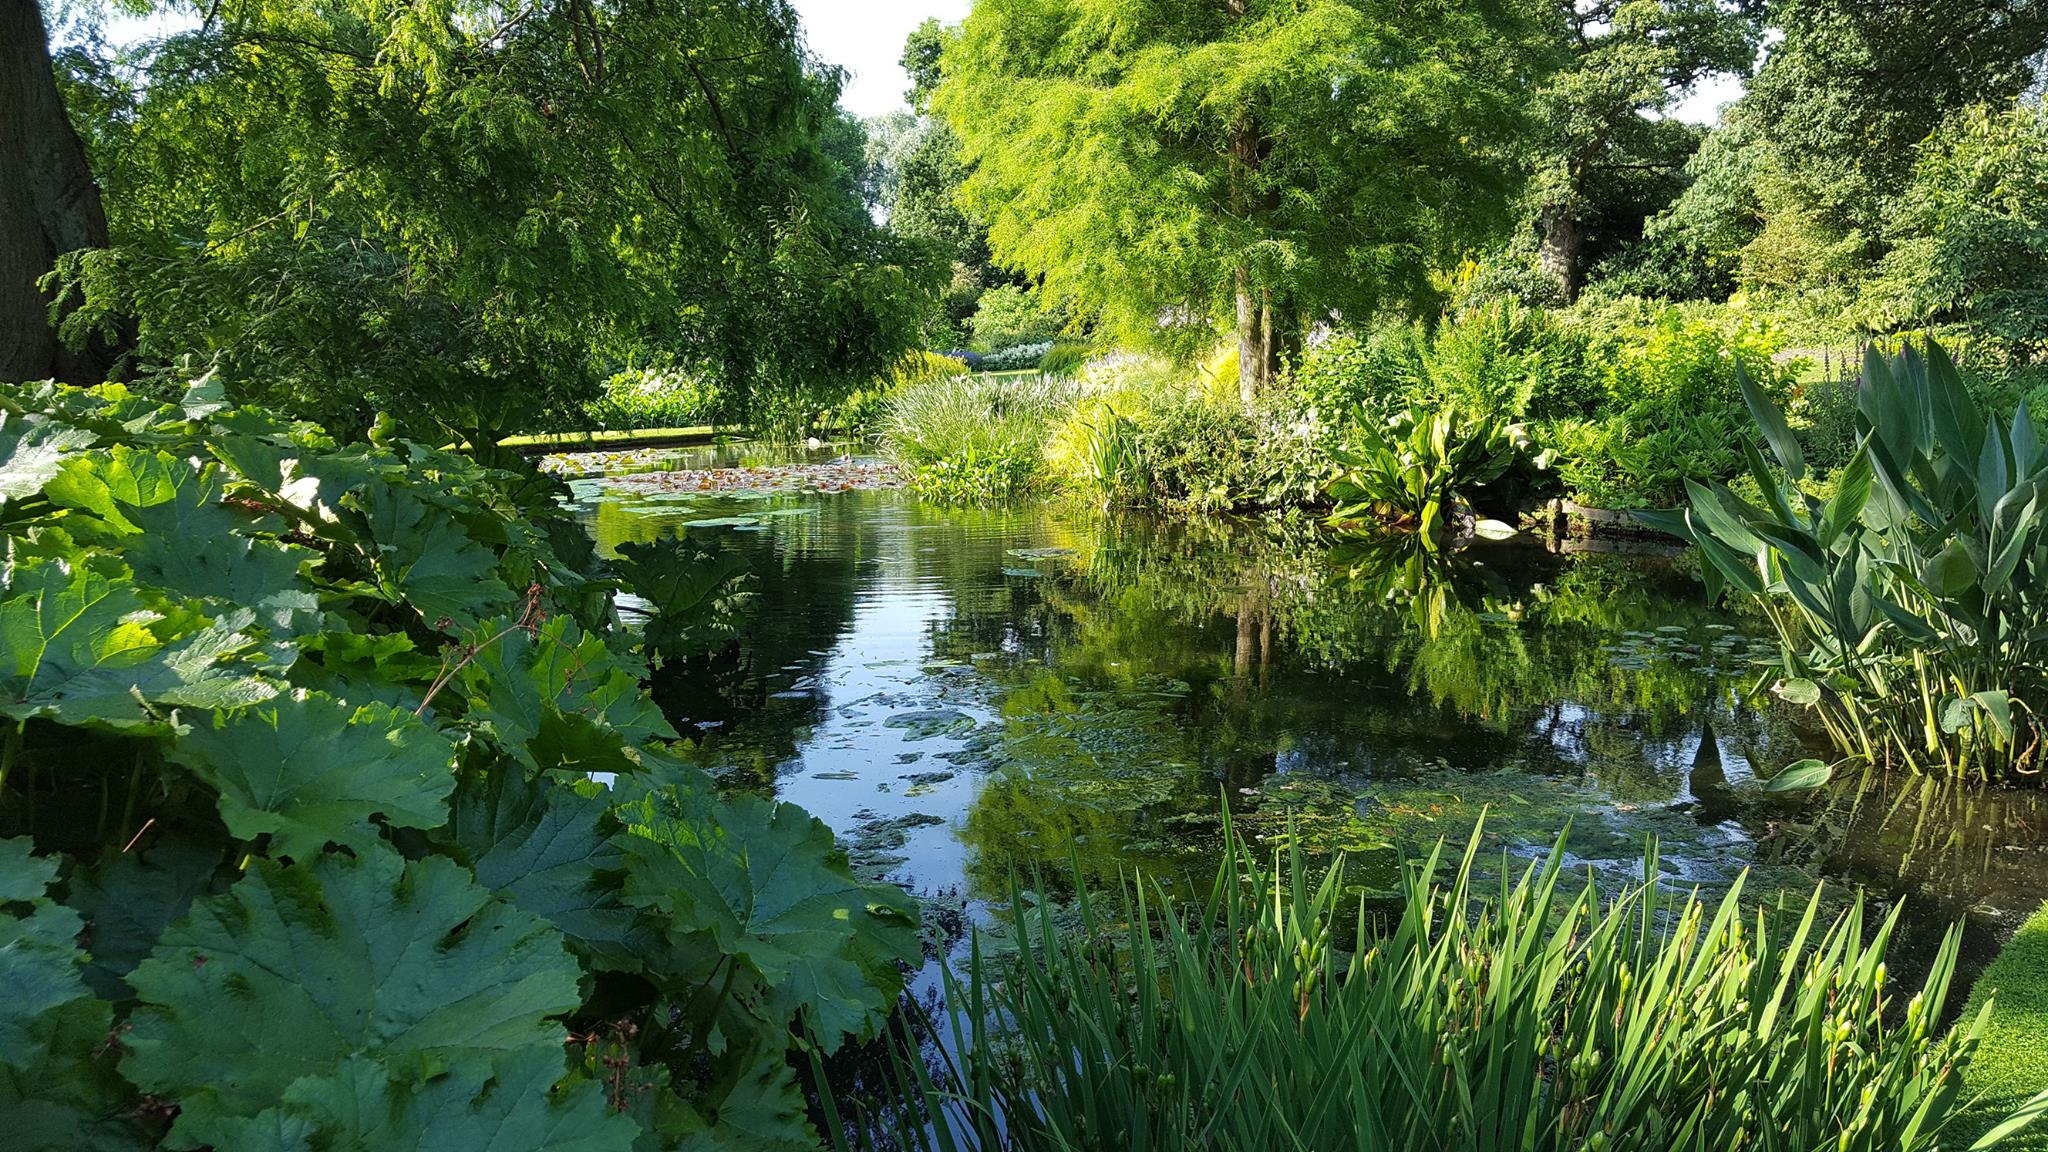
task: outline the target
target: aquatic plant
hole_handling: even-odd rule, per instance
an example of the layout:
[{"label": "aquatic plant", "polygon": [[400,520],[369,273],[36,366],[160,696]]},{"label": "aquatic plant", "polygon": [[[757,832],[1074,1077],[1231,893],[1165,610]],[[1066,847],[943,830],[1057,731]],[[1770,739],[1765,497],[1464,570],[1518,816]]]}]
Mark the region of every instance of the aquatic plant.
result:
[{"label": "aquatic plant", "polygon": [[[855,879],[826,826],[789,804],[721,794],[668,751],[676,732],[642,687],[647,654],[613,611],[621,582],[560,504],[560,483],[410,441],[341,447],[314,426],[224,404],[204,386],[169,406],[112,385],[87,391],[46,385],[0,388],[0,481],[7,553],[0,583],[0,1022],[0,1109],[9,1149],[541,1147],[572,1131],[577,1147],[604,1152],[710,1137],[795,1146],[814,1140],[786,1058],[798,1022],[826,1048],[876,1032],[918,950],[909,897]],[[726,581],[675,573],[662,548],[631,550],[623,573],[664,625],[685,623]]]},{"label": "aquatic plant", "polygon": [[1750,443],[1743,448],[1764,500],[1751,504],[1720,483],[1688,482],[1689,508],[1644,519],[1697,545],[1715,593],[1726,585],[1755,599],[1774,622],[1783,644],[1777,695],[1817,717],[1843,754],[1982,779],[2036,774],[2042,754],[2041,706],[2048,696],[2048,459],[2025,404],[2006,422],[1979,412],[1950,357],[1931,339],[1923,355],[1909,345],[1890,358],[1873,350],[1866,358],[1858,402],[1860,444],[1826,501],[1806,492],[1804,453],[1775,402],[1747,379],[1740,382],[1753,417],[1777,461],[1775,471]]},{"label": "aquatic plant", "polygon": [[1981,1018],[1940,1026],[1960,938],[1951,930],[1920,990],[1900,1005],[1883,961],[1899,912],[1869,924],[1860,900],[1829,922],[1819,899],[1754,914],[1739,885],[1715,905],[1661,891],[1653,851],[1642,882],[1604,900],[1591,886],[1569,891],[1565,846],[1493,891],[1474,884],[1478,834],[1444,879],[1442,847],[1403,875],[1391,906],[1360,893],[1343,859],[1316,875],[1292,848],[1264,861],[1226,827],[1227,856],[1206,902],[1178,902],[1140,878],[1115,896],[1078,896],[1078,926],[1017,893],[1010,917],[1015,956],[1002,960],[974,949],[965,977],[950,981],[951,1028],[932,1067],[913,1045],[898,1051],[896,1079],[923,1109],[867,1111],[834,1133],[880,1127],[885,1145],[916,1149],[1230,1149],[1315,1148],[1516,1150],[1825,1149],[1907,1152],[1936,1149],[1959,1105]]},{"label": "aquatic plant", "polygon": [[1354,445],[1334,453],[1341,470],[1327,487],[1337,504],[1328,521],[1338,529],[1400,529],[1413,531],[1424,541],[1434,542],[1450,529],[1458,501],[1472,490],[1498,479],[1525,458],[1540,468],[1548,465],[1551,454],[1534,452],[1525,427],[1490,416],[1412,406],[1378,425],[1361,423]]}]

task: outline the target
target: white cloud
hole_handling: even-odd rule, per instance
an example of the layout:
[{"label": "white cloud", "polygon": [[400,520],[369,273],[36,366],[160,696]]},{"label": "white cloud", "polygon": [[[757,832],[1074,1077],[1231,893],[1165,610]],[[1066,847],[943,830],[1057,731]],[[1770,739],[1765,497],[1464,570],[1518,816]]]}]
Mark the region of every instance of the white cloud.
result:
[{"label": "white cloud", "polygon": [[945,23],[955,23],[966,16],[971,0],[793,0],[793,5],[801,16],[811,52],[826,62],[844,68],[850,75],[840,103],[857,116],[871,117],[902,108],[909,81],[898,63],[906,37],[925,19],[934,17]]}]

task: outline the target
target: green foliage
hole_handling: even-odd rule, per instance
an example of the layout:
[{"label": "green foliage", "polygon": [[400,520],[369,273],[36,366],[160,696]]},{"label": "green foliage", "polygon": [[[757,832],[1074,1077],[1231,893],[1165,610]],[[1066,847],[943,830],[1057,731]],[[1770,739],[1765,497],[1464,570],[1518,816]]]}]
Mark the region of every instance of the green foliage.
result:
[{"label": "green foliage", "polygon": [[1597,398],[1586,414],[1545,425],[1541,434],[1558,452],[1558,472],[1568,495],[1586,505],[1613,508],[1670,506],[1683,498],[1686,480],[1729,480],[1744,471],[1740,432],[1749,423],[1737,377],[1741,372],[1776,398],[1789,393],[1797,366],[1777,361],[1782,339],[1771,329],[1737,310],[1690,309],[1623,300],[1580,308],[1576,323],[1587,333],[1589,361],[1597,372]]},{"label": "green foliage", "polygon": [[2048,110],[2036,101],[2023,101],[1999,110],[1977,105],[1960,115],[1922,146],[1910,181],[1890,222],[1891,250],[1864,296],[1877,310],[1873,326],[1887,330],[1959,321],[2010,359],[2026,362],[2048,351]]},{"label": "green foliage", "polygon": [[1265,864],[1233,834],[1210,899],[1192,904],[1140,879],[1117,896],[1082,900],[1077,925],[1062,923],[1046,902],[1012,899],[1013,960],[975,953],[952,1002],[965,1005],[936,1073],[913,1051],[899,1056],[896,1081],[922,1096],[923,1110],[875,1117],[887,1140],[920,1149],[1442,1148],[1667,1152],[1671,1147],[1927,1150],[1943,1147],[1982,1019],[1940,1026],[1961,937],[1949,932],[1921,989],[1900,1009],[1883,964],[1899,912],[1867,925],[1861,900],[1828,923],[1820,898],[1749,918],[1740,883],[1716,905],[1665,894],[1654,877],[1617,893],[1569,887],[1566,845],[1495,890],[1474,881],[1478,836],[1445,877],[1441,848],[1397,879],[1397,912],[1375,917],[1366,869],[1340,860],[1318,874],[1294,847]]},{"label": "green foliage", "polygon": [[796,14],[787,3],[673,0],[612,10],[563,1],[512,14],[476,2],[412,8],[362,0],[331,4],[278,0],[237,6],[116,58],[75,55],[74,102],[107,203],[114,246],[68,257],[60,279],[83,303],[67,322],[72,334],[134,325],[137,373],[155,376],[188,354],[216,364],[233,397],[325,420],[350,435],[388,411],[420,437],[513,430],[544,415],[566,420],[596,391],[599,365],[648,352],[689,355],[688,372],[717,380],[728,418],[823,403],[873,375],[914,341],[945,269],[931,254],[880,229],[865,211],[860,131],[835,108],[840,78],[804,55]]},{"label": "green foliage", "polygon": [[747,578],[750,568],[744,556],[734,551],[710,547],[679,536],[644,543],[628,542],[619,545],[615,566],[628,587],[646,602],[650,611],[644,631],[647,648],[665,659],[686,659],[722,650],[741,633],[748,597]]},{"label": "green foliage", "polygon": [[1418,395],[1435,406],[1466,413],[1493,413],[1511,420],[1569,417],[1590,410],[1601,401],[1594,366],[1588,363],[1587,336],[1543,311],[1523,307],[1510,300],[1493,300],[1449,316],[1439,325],[1423,359],[1425,382]]},{"label": "green foliage", "polygon": [[1012,446],[986,447],[971,445],[916,467],[910,481],[910,490],[922,499],[941,505],[962,506],[996,503],[1022,496],[1040,480],[1040,460],[1035,452]]},{"label": "green foliage", "polygon": [[1826,501],[1801,489],[1807,461],[1782,412],[1761,389],[1744,382],[1755,422],[1779,464],[1774,472],[1746,439],[1743,446],[1763,503],[1744,501],[1723,485],[1688,482],[1690,508],[1654,521],[1700,546],[1711,588],[1726,584],[1757,599],[1779,630],[1783,647],[1781,697],[1816,716],[1845,755],[1986,779],[2034,772],[2039,751],[2048,622],[2042,568],[2048,561],[2048,455],[2024,406],[2007,422],[1978,412],[1947,353],[1929,340],[1924,358],[1910,345],[1890,360],[1871,350],[1862,373],[1860,446]]},{"label": "green foliage", "polygon": [[[2048,906],[2022,924],[1994,961],[1979,975],[1963,1013],[1967,1019],[1988,1011],[1977,1050],[1965,1077],[1965,1087],[1976,1098],[1964,1123],[1988,1129],[2006,1112],[2021,1105],[2048,1086]],[[2037,1130],[2005,1146],[2028,1151],[2048,1147],[2048,1135]]]},{"label": "green foliage", "polygon": [[[1428,297],[1430,264],[1502,220],[1513,169],[1505,147],[1525,122],[1528,61],[1513,50],[1527,26],[1522,5],[1431,3],[1397,6],[1347,0],[1132,9],[1120,0],[998,0],[977,5],[945,48],[933,106],[959,137],[967,170],[961,201],[985,221],[997,262],[1043,279],[1038,291],[1134,341],[1212,339],[1211,321],[1235,322],[1235,297],[1272,308],[1275,335],[1291,340],[1314,315],[1372,315],[1380,306]],[[1162,333],[1162,314],[1181,321]]]},{"label": "green foliage", "polygon": [[1361,425],[1355,442],[1334,454],[1341,472],[1327,486],[1337,505],[1329,518],[1331,525],[1350,531],[1392,529],[1410,530],[1428,546],[1457,531],[1464,498],[1475,489],[1495,481],[1520,462],[1529,461],[1539,468],[1547,467],[1552,453],[1534,453],[1526,428],[1491,415],[1479,416],[1413,407],[1377,426]]},{"label": "green foliage", "polygon": [[1338,419],[1355,412],[1382,419],[1410,403],[1424,388],[1426,335],[1420,324],[1402,323],[1375,325],[1364,330],[1340,329],[1311,344],[1290,376],[1290,390],[1300,405],[1327,418]]},{"label": "green foliage", "polygon": [[629,368],[612,374],[604,382],[600,396],[582,406],[582,420],[574,430],[601,429],[625,430],[698,427],[712,423],[720,412],[721,401],[716,388],[695,377],[679,372]]},{"label": "green foliage", "polygon": [[986,353],[996,352],[1016,346],[1049,342],[1064,325],[1057,315],[1046,309],[1038,292],[1011,285],[1002,285],[988,290],[982,294],[970,325],[976,350]]},{"label": "green foliage", "polygon": [[[0,1101],[12,1148],[221,1148],[566,1147],[588,1151],[815,1142],[786,1060],[795,1028],[829,1048],[876,1032],[917,949],[907,896],[856,880],[825,827],[787,804],[727,798],[665,751],[675,733],[641,685],[648,657],[693,655],[730,639],[734,572],[729,559],[670,543],[627,549],[614,574],[562,508],[557,484],[407,440],[343,449],[317,427],[219,403],[210,387],[161,406],[114,386],[88,391],[41,386],[0,389],[0,406],[38,459],[13,477],[0,582],[0,706],[12,720],[0,749]],[[614,593],[629,583],[653,613],[644,634],[619,628]]]},{"label": "green foliage", "polygon": [[1056,341],[1051,349],[1039,359],[1038,368],[1047,375],[1071,375],[1078,371],[1089,359],[1094,350],[1088,344],[1070,341]]},{"label": "green foliage", "polygon": [[907,465],[924,465],[974,449],[986,457],[1003,456],[1035,460],[1054,419],[1072,404],[1072,387],[1048,378],[1010,379],[961,376],[932,378],[904,386],[891,397],[889,414],[883,422],[883,444],[891,455]]}]

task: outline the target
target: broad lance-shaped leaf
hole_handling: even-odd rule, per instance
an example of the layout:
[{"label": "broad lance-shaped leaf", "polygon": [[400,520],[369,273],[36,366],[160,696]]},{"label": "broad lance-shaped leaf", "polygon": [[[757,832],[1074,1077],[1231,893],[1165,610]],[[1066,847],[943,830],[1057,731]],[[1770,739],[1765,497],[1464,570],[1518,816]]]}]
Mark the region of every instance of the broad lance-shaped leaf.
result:
[{"label": "broad lance-shaped leaf", "polygon": [[181,734],[168,755],[218,791],[220,812],[230,832],[244,841],[270,834],[270,854],[303,859],[317,855],[329,840],[363,852],[381,838],[372,816],[399,827],[433,828],[446,821],[446,798],[454,787],[454,749],[448,740],[406,712],[377,703],[355,707],[325,695],[301,691],[251,708],[221,713]]},{"label": "broad lance-shaped leaf", "polygon": [[11,565],[4,573],[4,600],[0,600],[0,712],[14,719],[48,716],[69,724],[103,724],[120,727],[155,723],[146,704],[206,708],[238,706],[269,698],[278,690],[238,660],[254,646],[252,638],[238,630],[253,618],[247,615],[226,619],[167,645],[152,629],[155,618],[132,588],[89,570],[51,560]]},{"label": "broad lance-shaped leaf", "polygon": [[333,853],[290,867],[259,858],[226,894],[195,902],[187,916],[166,930],[155,951],[129,976],[142,1001],[133,1018],[122,1073],[144,1090],[181,1107],[169,1145],[196,1148],[272,1107],[302,1078],[337,1076],[351,1058],[367,1058],[408,1082],[442,1073],[480,1077],[500,1058],[539,1049],[559,1060],[566,1031],[551,1019],[577,1008],[579,969],[551,925],[492,896],[454,862],[439,857],[408,862],[380,846],[356,858]]},{"label": "broad lance-shaped leaf", "polygon": [[638,1126],[611,1106],[599,1084],[579,1075],[565,1079],[562,1054],[534,1047],[495,1059],[490,1077],[466,1071],[425,1079],[395,1078],[375,1060],[353,1057],[333,1076],[304,1078],[287,1089],[279,1105],[247,1121],[218,1124],[214,1137],[216,1152],[320,1152],[330,1149],[360,1149],[368,1152],[449,1152],[474,1149],[513,1152],[628,1152],[638,1134]]},{"label": "broad lance-shaped leaf", "polygon": [[91,446],[98,439],[94,433],[66,425],[42,415],[0,412],[0,501],[14,503],[38,494],[62,469],[68,457]]},{"label": "broad lance-shaped leaf", "polygon": [[[76,912],[45,897],[58,872],[55,858],[31,856],[31,841],[23,838],[0,840],[0,1116],[0,1145],[25,1152],[69,1152],[73,1149],[144,1147],[131,1119],[132,1104],[114,1069],[106,1038],[111,1025],[111,1007],[91,994],[84,979],[85,956],[75,944],[83,925]],[[27,905],[25,916],[4,910],[6,905]]]},{"label": "broad lance-shaped leaf", "polygon": [[828,827],[795,806],[746,796],[722,802],[709,789],[668,785],[622,806],[619,814],[632,834],[620,839],[627,855],[626,902],[667,915],[669,941],[681,954],[707,946],[740,962],[759,979],[760,991],[784,1018],[802,1010],[829,1045],[844,1035],[868,1036],[883,1018],[902,984],[898,964],[916,961],[915,902],[893,886],[864,884],[853,876]]}]

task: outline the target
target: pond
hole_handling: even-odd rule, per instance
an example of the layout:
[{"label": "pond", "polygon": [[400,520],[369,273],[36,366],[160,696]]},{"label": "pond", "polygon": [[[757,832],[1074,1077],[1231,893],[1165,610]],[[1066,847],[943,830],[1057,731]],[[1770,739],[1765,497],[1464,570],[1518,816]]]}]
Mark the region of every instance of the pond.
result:
[{"label": "pond", "polygon": [[[845,491],[794,492],[765,469],[734,491],[643,469],[742,463],[732,448],[602,463],[641,474],[577,480],[577,506],[605,548],[683,531],[744,553],[752,563],[748,632],[737,652],[658,674],[655,691],[699,763],[726,783],[799,803],[835,829],[864,873],[896,880],[928,901],[944,949],[1019,886],[1063,891],[1075,870],[1106,884],[1135,866],[1163,884],[1205,886],[1213,875],[1223,803],[1250,834],[1357,852],[1369,870],[1447,839],[1460,848],[1483,817],[1487,852],[1535,860],[1564,833],[1572,864],[1605,880],[1639,879],[1649,839],[1668,882],[1720,891],[1746,871],[1751,894],[1802,899],[1821,881],[1841,900],[1857,886],[1906,909],[1895,968],[1920,969],[1950,921],[1966,921],[1965,970],[1972,973],[2048,892],[2048,803],[2038,791],[1968,788],[1901,776],[1838,780],[1821,794],[1768,795],[1759,780],[1821,747],[1754,687],[1768,629],[1760,618],[1708,605],[1681,558],[1554,553],[1531,541],[1481,545],[1447,561],[1399,549],[1340,548],[1308,524],[1109,514],[1059,501],[967,512],[927,506],[880,480]],[[821,473],[835,490],[857,463],[844,460]]]}]

